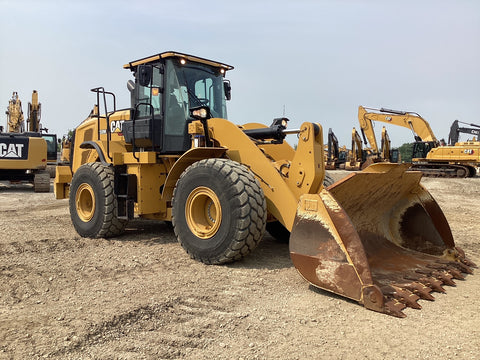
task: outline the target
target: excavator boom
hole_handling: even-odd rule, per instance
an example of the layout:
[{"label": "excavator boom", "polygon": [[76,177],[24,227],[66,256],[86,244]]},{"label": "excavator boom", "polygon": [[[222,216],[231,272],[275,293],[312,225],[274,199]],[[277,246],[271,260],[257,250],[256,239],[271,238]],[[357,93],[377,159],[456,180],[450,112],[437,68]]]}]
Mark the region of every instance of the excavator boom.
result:
[{"label": "excavator boom", "polygon": [[[476,137],[476,141],[480,140],[479,139],[480,133],[480,127],[479,125],[460,122],[459,120],[456,120],[452,123],[449,134],[448,145],[453,146],[459,141],[459,134],[462,133],[473,135]],[[458,123],[462,123],[471,126],[473,126],[473,128],[465,127],[460,127]]]},{"label": "excavator boom", "polygon": [[378,121],[411,129],[418,141],[437,142],[437,140],[430,126],[426,120],[422,118],[419,114],[412,112],[401,111],[382,108],[378,109],[359,106],[358,113],[358,117],[361,127],[367,133],[368,140],[376,144],[375,137],[371,135],[373,131],[372,121]]}]

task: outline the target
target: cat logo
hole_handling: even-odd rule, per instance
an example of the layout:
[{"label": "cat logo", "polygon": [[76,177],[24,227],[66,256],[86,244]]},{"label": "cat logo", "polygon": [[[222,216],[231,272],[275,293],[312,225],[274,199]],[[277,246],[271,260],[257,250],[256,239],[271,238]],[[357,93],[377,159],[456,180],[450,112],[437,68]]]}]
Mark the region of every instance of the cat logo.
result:
[{"label": "cat logo", "polygon": [[122,125],[124,121],[125,120],[114,120],[110,122],[110,132],[113,133],[118,133],[119,135],[123,135],[122,132]]},{"label": "cat logo", "polygon": [[0,158],[15,159],[19,159],[23,158],[23,152],[24,144],[14,143],[0,143]]},{"label": "cat logo", "polygon": [[472,155],[474,154],[474,150],[472,149],[465,149],[464,152],[465,154]]}]

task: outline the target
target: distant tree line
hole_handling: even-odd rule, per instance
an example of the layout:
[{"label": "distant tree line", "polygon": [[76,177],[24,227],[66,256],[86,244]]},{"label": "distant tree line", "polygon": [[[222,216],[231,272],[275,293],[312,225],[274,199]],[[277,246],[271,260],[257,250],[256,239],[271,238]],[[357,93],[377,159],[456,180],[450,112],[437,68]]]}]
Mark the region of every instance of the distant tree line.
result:
[{"label": "distant tree line", "polygon": [[402,161],[403,162],[411,162],[412,158],[413,147],[413,143],[405,143],[398,148],[398,149],[400,153]]}]

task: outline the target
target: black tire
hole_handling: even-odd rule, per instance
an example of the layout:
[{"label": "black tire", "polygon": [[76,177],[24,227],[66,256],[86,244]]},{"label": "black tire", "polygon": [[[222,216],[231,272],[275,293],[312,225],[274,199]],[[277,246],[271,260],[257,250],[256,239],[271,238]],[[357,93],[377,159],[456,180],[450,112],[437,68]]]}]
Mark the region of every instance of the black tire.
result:
[{"label": "black tire", "polygon": [[281,222],[277,221],[271,221],[273,222],[268,222],[266,225],[266,229],[272,237],[280,243],[287,243],[289,242],[290,232],[283,226]]},{"label": "black tire", "polygon": [[[280,243],[289,243],[290,231],[283,226],[283,224],[278,221],[273,221],[266,224],[266,229],[271,236]],[[334,180],[328,172],[325,172],[323,183],[324,187],[328,187],[334,183]]]},{"label": "black tire", "polygon": [[206,264],[221,264],[240,259],[251,252],[258,245],[264,234],[267,214],[265,197],[259,183],[253,175],[245,166],[228,159],[215,159],[200,160],[187,168],[178,180],[173,194],[172,207],[172,222],[177,239],[191,257]]},{"label": "black tire", "polygon": [[327,187],[331,185],[335,182],[332,176],[327,172],[325,172],[325,174],[323,182],[324,187]]},{"label": "black tire", "polygon": [[100,163],[96,162],[84,164],[74,173],[70,189],[69,205],[72,222],[78,234],[84,237],[96,238],[117,236],[123,233],[128,220],[121,220],[117,218],[117,202],[113,191],[114,185],[114,174],[113,169]]}]

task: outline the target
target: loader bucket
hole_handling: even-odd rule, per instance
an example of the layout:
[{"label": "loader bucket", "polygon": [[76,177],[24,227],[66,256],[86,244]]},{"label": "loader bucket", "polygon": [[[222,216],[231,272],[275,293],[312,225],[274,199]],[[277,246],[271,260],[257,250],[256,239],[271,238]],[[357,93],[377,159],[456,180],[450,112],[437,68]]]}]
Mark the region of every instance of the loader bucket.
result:
[{"label": "loader bucket", "polygon": [[464,279],[463,273],[471,274],[474,264],[466,258],[462,250],[456,247],[449,225],[443,213],[431,195],[420,183],[421,172],[407,171],[409,164],[380,163],[372,165],[363,171],[351,175],[316,194],[304,194],[299,201],[295,220],[290,237],[290,252],[293,263],[302,276],[313,285],[357,301],[369,309],[399,317],[406,316],[402,311],[405,307],[421,308],[418,299],[434,300],[431,291],[444,292],[443,285],[455,285],[454,279]]}]

